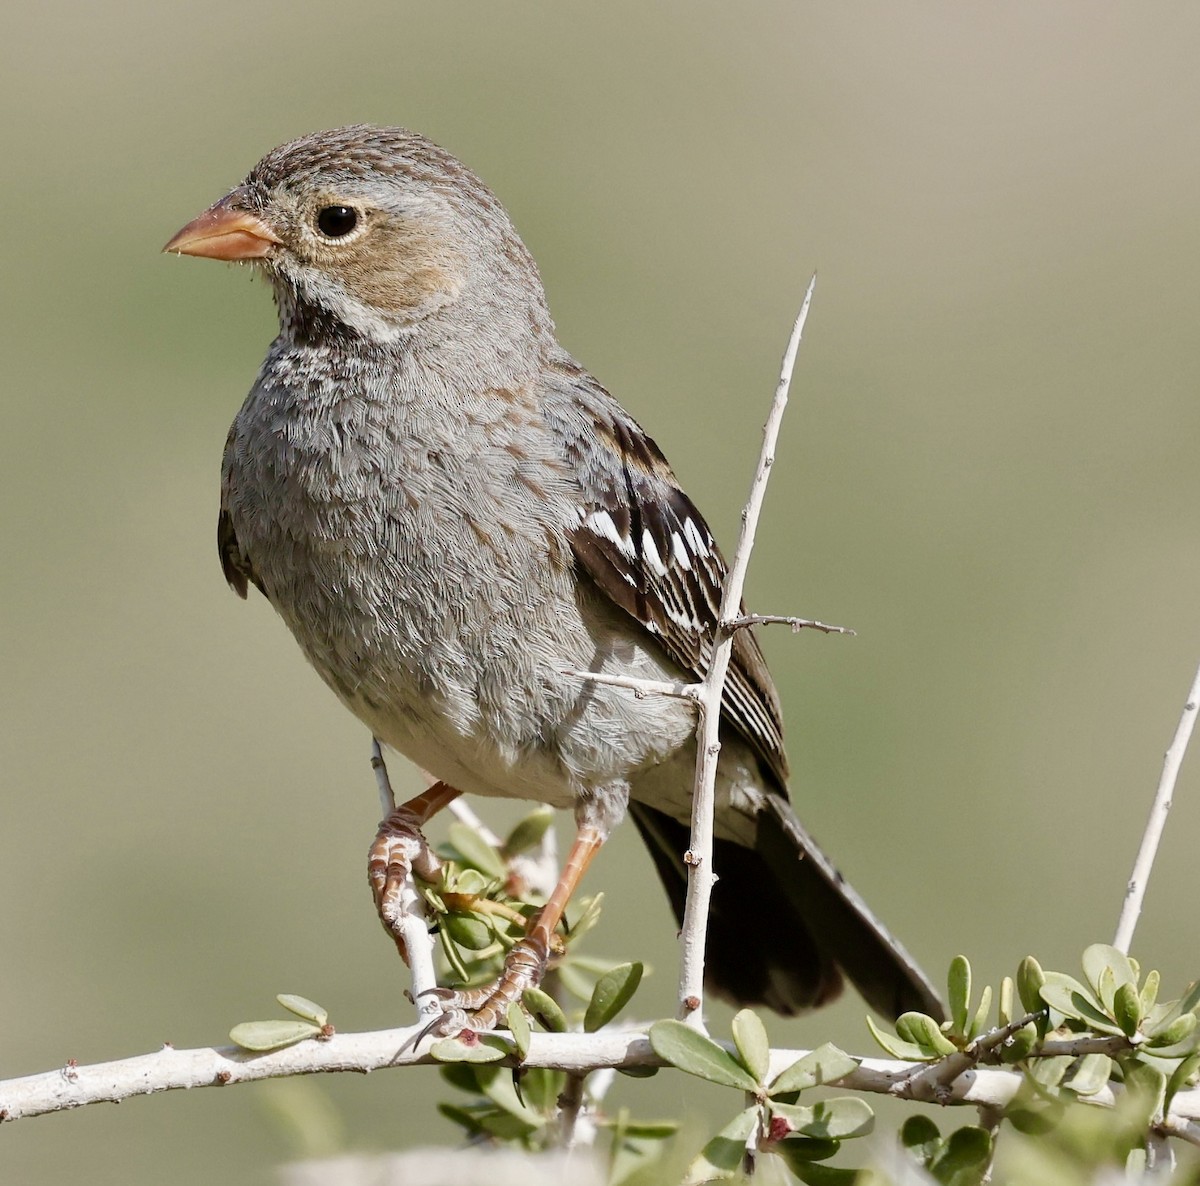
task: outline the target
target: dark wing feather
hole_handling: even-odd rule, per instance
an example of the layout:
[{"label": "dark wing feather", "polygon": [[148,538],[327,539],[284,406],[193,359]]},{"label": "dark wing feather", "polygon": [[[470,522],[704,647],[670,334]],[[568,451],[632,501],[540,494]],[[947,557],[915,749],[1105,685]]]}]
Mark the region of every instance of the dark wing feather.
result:
[{"label": "dark wing feather", "polygon": [[251,583],[265,595],[265,591],[249,559],[240,548],[230,514],[223,506],[218,515],[217,534],[218,551],[224,575],[231,588],[243,599],[247,598],[248,588]]},{"label": "dark wing feather", "polygon": [[[569,537],[577,562],[598,588],[658,638],[670,657],[698,680],[707,672],[727,567],[705,521],[680,486],[658,446],[589,375],[570,360],[559,359],[556,368],[567,390],[547,404],[546,413],[554,421],[573,471],[583,487],[578,523]],[[752,744],[783,791],[787,776],[778,697],[753,632],[745,629],[736,632],[723,703],[723,719]]]}]

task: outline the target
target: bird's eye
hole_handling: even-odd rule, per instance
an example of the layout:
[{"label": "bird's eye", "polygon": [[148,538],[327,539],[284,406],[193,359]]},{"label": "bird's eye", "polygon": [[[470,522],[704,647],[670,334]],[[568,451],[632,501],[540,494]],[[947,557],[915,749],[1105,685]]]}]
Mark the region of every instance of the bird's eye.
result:
[{"label": "bird's eye", "polygon": [[333,205],[322,208],[317,214],[317,227],[323,235],[329,238],[341,238],[353,231],[358,222],[358,213],[354,208],[340,205]]}]

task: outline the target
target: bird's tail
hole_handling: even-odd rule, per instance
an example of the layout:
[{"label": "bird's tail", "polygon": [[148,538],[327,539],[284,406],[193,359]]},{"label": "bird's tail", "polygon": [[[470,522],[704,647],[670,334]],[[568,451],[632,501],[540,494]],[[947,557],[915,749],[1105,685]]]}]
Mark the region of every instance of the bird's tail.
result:
[{"label": "bird's tail", "polygon": [[[881,923],[823,853],[781,796],[767,793],[759,807],[754,849],[720,837],[715,840],[714,865],[718,878],[712,894],[706,958],[706,980],[715,993],[742,1005],[763,1004],[782,1014],[789,1015],[824,1004],[839,994],[845,974],[872,1008],[892,1020],[905,1011],[918,1010],[942,1021],[945,1010],[936,990],[907,951]],[[682,918],[687,875],[682,856],[690,841],[687,825],[636,800],[628,808],[651,853],[678,920]]]}]

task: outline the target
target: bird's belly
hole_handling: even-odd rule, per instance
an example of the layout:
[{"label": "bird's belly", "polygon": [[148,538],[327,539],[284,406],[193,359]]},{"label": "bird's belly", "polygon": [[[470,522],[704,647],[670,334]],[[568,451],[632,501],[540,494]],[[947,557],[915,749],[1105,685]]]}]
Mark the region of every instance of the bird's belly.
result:
[{"label": "bird's belly", "polygon": [[[576,604],[562,602],[551,632],[538,617],[528,621],[519,664],[508,654],[498,667],[466,662],[453,673],[446,665],[418,680],[390,677],[386,696],[361,692],[342,698],[376,736],[433,775],[464,792],[530,799],[561,807],[571,807],[582,792],[623,783],[673,758],[692,738],[695,722],[690,708],[679,701],[653,697],[638,699],[628,690],[595,684],[568,673],[589,670],[635,675],[644,679],[679,678],[654,655],[627,643],[618,652],[594,641],[608,632],[587,621]],[[403,671],[404,664],[398,657],[390,672]]]},{"label": "bird's belly", "polygon": [[[595,671],[654,679],[681,679],[652,640],[630,631],[622,612],[594,592],[580,591],[572,566],[549,555],[489,558],[464,568],[453,545],[441,556],[405,538],[394,530],[365,540],[350,533],[321,546],[293,547],[286,566],[264,573],[269,596],[320,675],[377,737],[431,774],[464,792],[530,799],[561,807],[572,806],[582,792],[626,782],[640,771],[666,761],[690,740],[694,726],[693,710],[681,701],[657,697],[636,698],[631,691],[590,683],[568,672]],[[536,564],[542,576],[532,596],[526,582],[527,564]]]}]

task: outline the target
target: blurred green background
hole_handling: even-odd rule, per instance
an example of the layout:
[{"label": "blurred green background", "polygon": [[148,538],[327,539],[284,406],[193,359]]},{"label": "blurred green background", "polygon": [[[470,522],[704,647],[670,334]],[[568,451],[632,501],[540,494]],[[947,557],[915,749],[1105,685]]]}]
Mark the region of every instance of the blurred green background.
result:
[{"label": "blurred green background", "polygon": [[[279,141],[318,128],[365,120],[419,128],[467,160],[504,200],[540,264],[563,340],[655,435],[721,538],[731,544],[788,327],[811,269],[821,274],[749,587],[752,607],[851,624],[855,639],[769,633],[764,641],[785,702],[799,811],[851,878],[937,976],[960,949],[994,980],[1027,953],[1072,968],[1084,944],[1110,938],[1153,786],[1197,658],[1200,245],[1200,10],[1193,5],[790,3],[148,3],[15,5],[3,36],[3,413],[3,810],[0,845],[0,1077],[176,1046],[220,1043],[233,1022],[273,1014],[279,990],[320,999],[343,1030],[405,1022],[402,973],[368,903],[363,858],[378,815],[364,732],[328,695],[261,598],[244,605],[225,589],[213,549],[218,467],[225,433],[275,329],[268,293],[245,272],[158,256],[160,245]],[[10,1125],[0,1135],[0,1182],[269,1182],[272,1165],[300,1151],[271,1119],[273,1085],[143,1099]],[[637,1005],[643,1014],[670,1009],[673,927],[653,874],[630,828],[588,875],[610,904],[592,951],[656,963]],[[1192,759],[1178,797],[1134,949],[1176,988],[1200,970],[1194,923],[1195,849],[1200,803]],[[352,1148],[385,1149],[449,1135],[433,1111],[433,1071],[325,1081]],[[853,998],[818,1016],[772,1027],[776,1043],[868,1045]],[[712,1103],[674,1076],[623,1098],[667,1114]],[[397,760],[402,790],[419,783]]]}]

